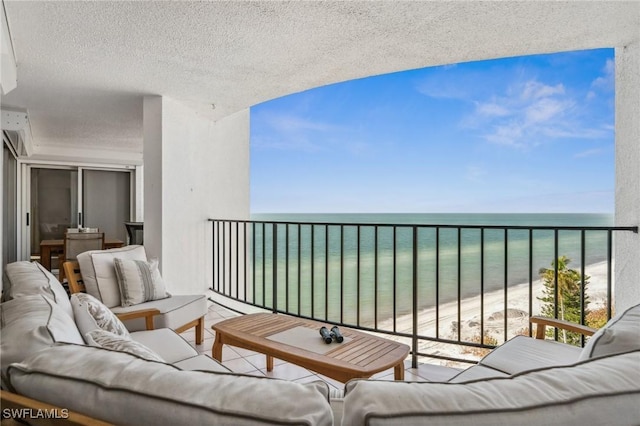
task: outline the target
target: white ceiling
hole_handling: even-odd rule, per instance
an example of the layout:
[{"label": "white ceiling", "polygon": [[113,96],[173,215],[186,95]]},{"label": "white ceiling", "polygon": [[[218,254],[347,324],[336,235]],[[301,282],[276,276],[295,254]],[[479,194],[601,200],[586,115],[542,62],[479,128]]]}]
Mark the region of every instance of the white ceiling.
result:
[{"label": "white ceiling", "polygon": [[201,111],[216,119],[279,96],[331,83],[406,69],[489,58],[605,47],[621,47],[640,38],[640,2],[575,2],[473,2],[469,1],[351,2],[347,1],[309,2],[68,2],[50,1],[32,2],[4,1],[18,68],[18,87],[2,98],[2,107],[28,109],[36,158],[63,153],[66,158],[85,150],[117,161],[142,152],[142,98],[146,95],[161,95],[192,103]]}]

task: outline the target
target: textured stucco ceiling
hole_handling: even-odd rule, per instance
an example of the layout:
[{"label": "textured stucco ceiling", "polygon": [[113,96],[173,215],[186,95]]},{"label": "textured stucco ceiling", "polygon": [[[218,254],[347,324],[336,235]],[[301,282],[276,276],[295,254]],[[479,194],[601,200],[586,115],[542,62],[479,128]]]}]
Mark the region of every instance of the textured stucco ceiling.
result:
[{"label": "textured stucco ceiling", "polygon": [[142,96],[161,95],[187,102],[216,119],[272,98],[335,82],[412,68],[490,58],[605,47],[620,47],[640,39],[640,2],[509,2],[446,2],[345,2],[86,2],[29,2],[4,0],[18,67],[18,87],[3,97],[1,106],[28,109],[35,151],[40,156],[79,148],[94,149],[102,155],[124,156],[142,151]]}]

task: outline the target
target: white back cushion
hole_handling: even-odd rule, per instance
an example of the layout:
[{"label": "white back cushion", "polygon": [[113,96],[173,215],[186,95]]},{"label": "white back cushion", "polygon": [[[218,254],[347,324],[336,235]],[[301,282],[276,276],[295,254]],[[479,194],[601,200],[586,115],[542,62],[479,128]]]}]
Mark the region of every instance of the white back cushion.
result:
[{"label": "white back cushion", "polygon": [[121,305],[120,296],[120,292],[115,270],[114,262],[114,258],[147,261],[146,254],[143,246],[133,245],[115,249],[91,251],[78,255],[78,260],[82,277],[86,288],[87,293],[93,296],[110,308]]},{"label": "white back cushion", "polygon": [[31,295],[43,295],[58,304],[69,316],[74,317],[67,292],[54,275],[37,262],[19,261],[7,265],[6,270],[9,285],[3,291],[3,296],[4,300],[10,300],[24,296]]},{"label": "white back cushion", "polygon": [[596,357],[625,352],[633,350],[640,350],[640,304],[629,308],[625,311],[611,319],[607,324],[593,335],[583,349],[580,355],[580,360],[584,360]]},{"label": "white back cushion", "polygon": [[48,298],[42,295],[31,295],[18,298],[0,304],[0,313],[1,323],[0,356],[3,374],[10,363],[19,362],[34,353],[47,348],[58,342],[67,342],[85,344],[72,318]]},{"label": "white back cushion", "polygon": [[304,384],[261,377],[198,371],[184,371],[170,365],[142,359],[134,355],[87,346],[61,345],[31,357],[20,364],[11,366],[8,372],[10,383],[20,394],[75,411],[115,424],[148,425],[255,425],[287,424],[330,426],[333,422],[326,383]]}]

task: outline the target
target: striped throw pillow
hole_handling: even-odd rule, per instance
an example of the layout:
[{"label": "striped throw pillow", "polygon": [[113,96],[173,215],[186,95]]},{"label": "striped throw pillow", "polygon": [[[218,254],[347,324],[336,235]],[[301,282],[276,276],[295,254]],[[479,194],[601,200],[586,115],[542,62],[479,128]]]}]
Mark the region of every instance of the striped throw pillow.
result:
[{"label": "striped throw pillow", "polygon": [[120,289],[121,301],[121,306],[125,307],[134,305],[149,301],[166,298],[170,296],[167,292],[165,284],[158,270],[158,263],[156,259],[149,262],[134,260],[115,258],[114,262],[117,280]]}]

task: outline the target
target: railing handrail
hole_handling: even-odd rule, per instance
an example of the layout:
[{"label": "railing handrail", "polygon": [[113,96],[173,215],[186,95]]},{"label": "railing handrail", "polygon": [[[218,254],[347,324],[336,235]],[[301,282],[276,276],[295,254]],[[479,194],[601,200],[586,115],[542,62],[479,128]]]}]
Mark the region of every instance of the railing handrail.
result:
[{"label": "railing handrail", "polygon": [[268,224],[291,225],[295,225],[342,226],[356,226],[365,227],[369,226],[390,227],[419,227],[460,229],[497,229],[502,230],[506,229],[511,230],[567,230],[578,231],[582,230],[603,231],[628,231],[638,233],[639,226],[578,226],[536,225],[492,225],[470,224],[442,224],[420,223],[395,223],[373,222],[335,222],[313,221],[293,221],[271,220],[233,219],[219,219],[209,218],[208,222],[243,223]]}]

